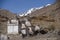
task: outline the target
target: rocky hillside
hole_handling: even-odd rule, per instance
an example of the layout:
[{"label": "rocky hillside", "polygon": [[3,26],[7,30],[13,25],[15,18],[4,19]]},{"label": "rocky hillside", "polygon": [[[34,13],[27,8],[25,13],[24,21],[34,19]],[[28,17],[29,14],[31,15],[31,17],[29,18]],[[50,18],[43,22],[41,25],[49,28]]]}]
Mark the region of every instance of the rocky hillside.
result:
[{"label": "rocky hillside", "polygon": [[14,18],[16,15],[17,14],[13,14],[13,13],[9,11],[4,9],[0,9],[0,33],[6,33],[7,28],[6,30],[7,25],[7,21],[10,19]]},{"label": "rocky hillside", "polygon": [[10,19],[16,16],[17,15],[13,13],[8,10],[4,9],[0,9],[0,16],[2,16],[6,18]]},{"label": "rocky hillside", "polygon": [[32,24],[34,25],[38,24],[43,27],[50,27],[52,25],[57,28],[60,28],[60,6],[59,5],[60,3],[57,3],[53,4],[49,6],[43,8],[35,11],[31,13],[28,15],[26,16],[29,16]]},{"label": "rocky hillside", "polygon": [[[32,25],[34,25],[38,24],[42,27],[50,28],[49,29],[49,30],[53,29],[54,30],[54,28],[59,29],[60,31],[60,5],[59,7],[60,3],[56,3],[51,5],[38,10],[36,10],[32,12],[28,15],[27,16],[19,17],[20,19],[21,21],[21,19],[26,17],[31,21]],[[53,32],[48,32],[48,33],[44,35],[40,34],[36,36],[23,38],[18,34],[19,35],[7,35],[11,37],[10,38],[9,40],[60,40],[60,33],[59,36],[57,31],[52,31]],[[6,20],[9,19],[16,17],[16,15],[14,14],[10,14],[12,13],[6,10],[0,10],[0,32],[5,33],[6,33]],[[3,21],[2,22],[2,20],[3,20]]]}]

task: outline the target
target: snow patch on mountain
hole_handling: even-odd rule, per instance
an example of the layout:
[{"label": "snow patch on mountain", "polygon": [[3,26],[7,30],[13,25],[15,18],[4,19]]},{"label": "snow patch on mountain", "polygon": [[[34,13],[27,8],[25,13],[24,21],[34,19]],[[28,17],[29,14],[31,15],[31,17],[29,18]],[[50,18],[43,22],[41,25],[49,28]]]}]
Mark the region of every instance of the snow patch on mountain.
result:
[{"label": "snow patch on mountain", "polygon": [[44,8],[44,6],[40,6],[42,7],[33,8],[29,9],[26,13],[25,16],[37,10]]},{"label": "snow patch on mountain", "polygon": [[26,12],[29,13],[30,13],[39,9],[41,9],[45,7],[43,6],[35,8],[33,8],[30,9]]},{"label": "snow patch on mountain", "polygon": [[28,16],[26,15],[30,14],[35,11],[43,8],[51,5],[52,4],[47,4],[47,5],[35,8],[32,8],[30,9],[25,13],[19,16]]},{"label": "snow patch on mountain", "polygon": [[32,8],[28,10],[27,13],[31,13],[34,9],[35,8]]},{"label": "snow patch on mountain", "polygon": [[19,14],[20,17],[24,16],[24,14]]},{"label": "snow patch on mountain", "polygon": [[36,10],[44,8],[44,6],[39,7],[35,8]]},{"label": "snow patch on mountain", "polygon": [[33,8],[29,9],[26,13],[25,16],[36,10],[35,8]]},{"label": "snow patch on mountain", "polygon": [[51,5],[52,4],[47,4],[46,7]]}]

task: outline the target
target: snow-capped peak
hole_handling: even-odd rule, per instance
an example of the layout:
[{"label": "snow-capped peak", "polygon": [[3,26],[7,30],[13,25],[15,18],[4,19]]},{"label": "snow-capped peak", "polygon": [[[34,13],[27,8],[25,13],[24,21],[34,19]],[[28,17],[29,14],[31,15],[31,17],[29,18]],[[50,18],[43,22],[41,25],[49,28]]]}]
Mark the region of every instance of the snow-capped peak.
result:
[{"label": "snow-capped peak", "polygon": [[51,5],[52,4],[47,4],[46,7]]},{"label": "snow-capped peak", "polygon": [[26,13],[25,16],[29,14],[34,11],[35,11],[35,8],[33,8],[29,9]]},{"label": "snow-capped peak", "polygon": [[34,9],[35,8],[31,8],[31,9],[27,11],[27,13],[31,13]]},{"label": "snow-capped peak", "polygon": [[47,4],[47,5],[35,8],[32,8],[30,9],[25,13],[18,16],[28,16],[26,15],[30,14],[35,11],[43,8],[51,5],[52,4]]},{"label": "snow-capped peak", "polygon": [[42,7],[34,8],[29,9],[25,15],[25,16],[29,14],[34,11],[39,10],[37,9],[41,9],[45,6],[40,6]]},{"label": "snow-capped peak", "polygon": [[35,8],[36,10],[41,9],[45,6],[40,6],[42,7]]},{"label": "snow-capped peak", "polygon": [[41,9],[45,6],[40,6],[42,7],[32,8],[31,9],[27,11],[27,15],[28,14],[36,10]]},{"label": "snow-capped peak", "polygon": [[18,15],[21,16],[21,17],[25,15],[23,14]]}]

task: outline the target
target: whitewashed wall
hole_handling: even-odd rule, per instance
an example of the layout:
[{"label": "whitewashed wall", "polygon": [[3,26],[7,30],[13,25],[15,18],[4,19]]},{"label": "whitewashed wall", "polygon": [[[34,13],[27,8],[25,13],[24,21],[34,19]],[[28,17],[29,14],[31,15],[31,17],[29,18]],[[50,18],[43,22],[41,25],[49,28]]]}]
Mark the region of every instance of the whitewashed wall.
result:
[{"label": "whitewashed wall", "polygon": [[[7,26],[7,33],[10,34],[18,34],[18,21],[16,20],[11,20],[11,23],[8,23]],[[9,21],[8,20],[8,22],[9,22]]]}]

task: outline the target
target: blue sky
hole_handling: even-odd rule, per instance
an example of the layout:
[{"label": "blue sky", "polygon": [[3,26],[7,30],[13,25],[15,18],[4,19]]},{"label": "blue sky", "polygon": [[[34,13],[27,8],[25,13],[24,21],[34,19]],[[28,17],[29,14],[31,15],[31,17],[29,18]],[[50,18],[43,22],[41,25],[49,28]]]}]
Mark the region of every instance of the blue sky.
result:
[{"label": "blue sky", "polygon": [[47,4],[51,4],[54,3],[55,0],[0,0],[0,8],[6,9],[12,11],[10,12],[17,13],[24,12],[30,9],[31,8],[43,6]]}]

